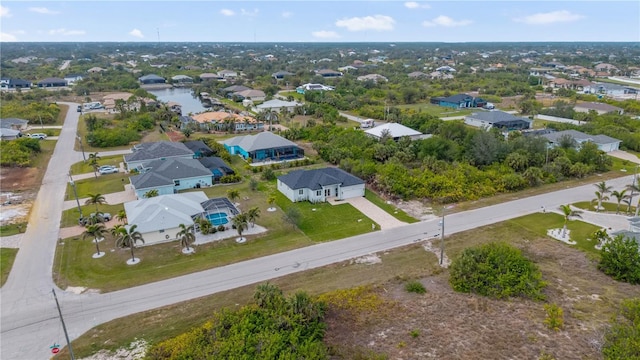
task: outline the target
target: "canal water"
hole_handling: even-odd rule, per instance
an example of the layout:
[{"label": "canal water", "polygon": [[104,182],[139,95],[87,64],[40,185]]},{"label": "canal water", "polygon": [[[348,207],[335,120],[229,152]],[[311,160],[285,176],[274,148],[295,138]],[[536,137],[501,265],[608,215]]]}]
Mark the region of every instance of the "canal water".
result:
[{"label": "canal water", "polygon": [[160,100],[164,102],[176,102],[182,106],[182,115],[188,115],[189,113],[196,114],[207,110],[202,104],[199,98],[194,96],[191,88],[166,88],[168,89],[154,90],[148,90],[148,92],[156,96]]}]

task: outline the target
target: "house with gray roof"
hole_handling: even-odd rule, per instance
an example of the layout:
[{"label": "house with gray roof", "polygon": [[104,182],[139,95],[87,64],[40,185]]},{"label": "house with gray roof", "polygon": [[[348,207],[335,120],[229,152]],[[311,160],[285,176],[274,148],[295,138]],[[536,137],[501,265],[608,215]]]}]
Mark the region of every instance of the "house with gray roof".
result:
[{"label": "house with gray roof", "polygon": [[562,141],[566,136],[572,139],[579,145],[586,142],[592,142],[596,144],[601,151],[608,152],[619,150],[620,140],[604,135],[590,135],[574,130],[566,130],[542,135],[541,136],[548,140],[551,147],[559,146]]},{"label": "house with gray roof", "polygon": [[365,195],[365,185],[363,180],[339,168],[320,168],[322,169],[302,170],[295,170],[277,178],[277,187],[280,192],[293,202],[304,201],[309,201],[313,203],[324,202],[329,199],[342,200],[357,197],[361,197]]},{"label": "house with gray roof", "polygon": [[623,109],[615,106],[604,103],[591,102],[589,103],[579,103],[574,106],[574,111],[579,112],[587,113],[590,111],[596,111],[596,113],[600,115],[610,113],[615,113],[621,115],[625,112]]},{"label": "house with gray roof", "polygon": [[0,141],[13,140],[14,140],[22,136],[22,133],[18,130],[16,130],[8,128],[0,128]]},{"label": "house with gray roof", "polygon": [[124,159],[125,167],[129,170],[142,170],[146,165],[155,160],[162,160],[170,158],[177,158],[194,159],[194,152],[182,143],[180,142],[161,141],[159,142],[153,142],[137,144],[132,148],[133,152],[129,154],[124,155]]},{"label": "house with gray roof", "polygon": [[492,111],[484,111],[475,113],[465,116],[464,120],[465,124],[487,130],[493,128],[497,128],[503,131],[522,130],[531,128],[531,120],[526,118],[514,116],[514,115],[498,110]]},{"label": "house with gray roof", "polygon": [[41,88],[65,87],[66,87],[68,82],[64,79],[52,77],[49,78],[46,78],[42,80],[37,83],[37,86]]},{"label": "house with gray roof", "polygon": [[28,120],[16,118],[3,118],[5,119],[0,119],[0,128],[19,130],[26,130],[28,126]]},{"label": "house with gray roof", "polygon": [[292,76],[296,74],[286,71],[279,71],[274,73],[273,72],[272,76],[274,79],[279,80],[284,79],[285,76]]},{"label": "house with gray roof", "polygon": [[212,172],[200,163],[197,159],[170,158],[163,160],[156,160],[147,164],[142,174],[133,176],[128,179],[132,185],[138,198],[143,198],[145,193],[151,190],[157,190],[159,195],[175,194],[180,190],[207,187],[212,186]]},{"label": "house with gray roof", "polygon": [[147,85],[148,84],[162,84],[166,83],[166,79],[155,74],[150,74],[142,76],[138,79],[140,83]]},{"label": "house with gray roof", "polygon": [[265,102],[256,106],[259,112],[266,111],[274,111],[279,112],[284,107],[289,113],[293,113],[295,110],[295,108],[302,106],[302,104],[294,101],[287,101],[279,99],[272,99]]},{"label": "house with gray roof", "polygon": [[210,156],[213,154],[213,150],[201,140],[196,140],[194,141],[185,141],[184,144],[185,146],[194,152],[194,158],[198,158]]},{"label": "house with gray roof", "polygon": [[294,143],[282,137],[270,132],[261,132],[255,135],[239,136],[221,141],[227,151],[233,155],[238,155],[246,160],[251,159],[252,162],[277,161],[281,161],[302,158],[304,157],[304,150]]},{"label": "house with gray roof", "polygon": [[223,176],[231,175],[235,174],[234,170],[220,157],[204,157],[197,160],[205,167],[210,170],[213,175],[213,182],[217,184]]}]

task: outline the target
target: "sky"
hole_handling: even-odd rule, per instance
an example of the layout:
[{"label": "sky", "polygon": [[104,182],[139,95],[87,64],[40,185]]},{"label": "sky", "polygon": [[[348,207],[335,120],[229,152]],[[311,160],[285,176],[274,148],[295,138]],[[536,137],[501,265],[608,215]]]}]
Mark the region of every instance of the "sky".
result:
[{"label": "sky", "polygon": [[640,42],[640,1],[481,1],[477,0],[457,1],[343,1],[335,0],[313,1],[150,1],[20,1],[3,0],[0,4],[0,41],[39,42],[312,42],[518,42],[541,41],[625,41]]}]

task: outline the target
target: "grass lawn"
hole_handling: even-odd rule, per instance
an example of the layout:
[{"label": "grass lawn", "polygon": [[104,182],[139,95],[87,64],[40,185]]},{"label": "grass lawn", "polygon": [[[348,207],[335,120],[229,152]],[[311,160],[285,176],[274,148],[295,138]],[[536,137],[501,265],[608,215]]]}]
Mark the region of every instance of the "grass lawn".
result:
[{"label": "grass lawn", "polygon": [[[80,216],[77,206],[74,206],[73,208],[63,211],[62,214],[60,228],[69,227],[78,225],[78,220]],[[124,209],[124,204],[117,204],[111,205],[107,204],[103,204],[98,206],[99,210],[104,213],[110,213],[114,218],[119,211]],[[82,212],[85,217],[92,213],[96,212],[95,205],[86,205],[82,202],[80,202]]]},{"label": "grass lawn", "polygon": [[38,127],[34,127],[29,131],[22,134],[42,133],[46,134],[48,137],[55,136],[59,136],[61,129],[52,129],[48,128],[42,129]]},{"label": "grass lawn", "polygon": [[17,253],[19,249],[9,248],[0,248],[0,286],[4,285],[8,277],[10,272]]},{"label": "grass lawn", "polygon": [[402,210],[397,208],[391,204],[388,204],[381,198],[376,194],[368,189],[365,189],[365,198],[367,199],[397,219],[404,222],[409,223],[414,223],[420,221],[407,214]]},{"label": "grass lawn", "polygon": [[[595,211],[596,209],[597,203],[593,203],[586,201],[582,202],[571,204],[580,209],[588,211]],[[606,202],[602,202],[601,206],[605,209],[600,212],[608,213],[616,213],[618,205],[617,203]],[[628,206],[622,202],[620,205],[619,212],[623,214],[627,214],[626,213]],[[631,214],[635,214],[635,207],[631,205]]]},{"label": "grass lawn", "polygon": [[[89,153],[87,153],[87,162],[82,161],[74,164],[71,167],[71,171],[72,175],[87,173],[93,172],[94,169],[89,165],[88,157]],[[109,156],[102,157],[98,160],[98,164],[102,166],[103,165],[111,165],[119,167],[120,162],[123,162],[123,155],[115,155]],[[100,156],[100,153],[97,155]]]},{"label": "grass lawn", "polygon": [[428,103],[421,103],[423,104],[418,104],[398,105],[397,107],[401,109],[409,109],[426,113],[440,117],[444,117],[461,116],[470,114],[474,112],[473,110],[462,109],[458,110],[446,107],[443,107],[436,105]]},{"label": "grass lawn", "polygon": [[[124,184],[128,183],[129,174],[121,173],[115,173],[117,174],[98,175],[97,179],[94,177],[75,181],[77,191],[77,195],[80,199],[88,196],[89,193],[94,193],[106,194],[124,191]],[[70,184],[67,183],[66,200],[75,200],[73,189]]]},{"label": "grass lawn", "polygon": [[15,235],[17,234],[25,231],[27,223],[26,222],[22,222],[22,223],[11,224],[0,226],[0,236],[8,236]]}]

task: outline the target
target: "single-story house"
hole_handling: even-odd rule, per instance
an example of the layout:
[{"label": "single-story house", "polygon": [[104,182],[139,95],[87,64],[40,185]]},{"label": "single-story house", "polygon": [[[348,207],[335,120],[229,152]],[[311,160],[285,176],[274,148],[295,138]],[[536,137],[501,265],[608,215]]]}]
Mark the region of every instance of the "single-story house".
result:
[{"label": "single-story house", "polygon": [[365,184],[363,180],[350,174],[342,169],[336,168],[320,168],[322,169],[302,170],[295,170],[277,178],[277,187],[280,192],[293,202],[304,201],[309,201],[313,203],[324,202],[331,198],[338,200],[343,200],[356,197],[361,197],[365,195]]},{"label": "single-story house", "polygon": [[105,71],[106,71],[106,69],[99,67],[93,67],[87,70],[88,73],[99,73]]},{"label": "single-story house", "polygon": [[214,182],[218,182],[222,176],[236,174],[231,168],[224,160],[219,157],[204,157],[197,160],[205,167],[210,170],[213,175]]},{"label": "single-story house", "polygon": [[609,83],[595,83],[583,88],[584,93],[593,94],[600,94],[612,96],[619,96],[631,94],[637,94],[639,90],[633,87]]},{"label": "single-story house", "polygon": [[204,192],[200,191],[154,197],[127,202],[124,205],[125,210],[129,224],[133,225],[137,225],[137,230],[141,233],[144,240],[144,245],[151,245],[169,241],[178,240],[177,235],[180,230],[180,223],[189,226],[194,225],[194,219],[202,216],[205,211],[202,204],[209,200]]},{"label": "single-story house", "polygon": [[21,119],[15,118],[3,118],[5,119],[0,119],[0,128],[19,130],[26,130],[28,126],[28,120]]},{"label": "single-story house", "polygon": [[574,110],[577,112],[587,113],[592,110],[597,112],[600,115],[610,113],[615,113],[621,115],[624,113],[624,109],[604,103],[589,102],[591,103],[578,103],[574,106]]},{"label": "single-story house", "polygon": [[184,145],[192,151],[193,151],[195,160],[196,159],[213,155],[213,150],[202,141],[201,140],[197,140],[195,141],[186,141],[185,140]]},{"label": "single-story house", "polygon": [[379,74],[367,74],[369,75],[358,76],[357,79],[359,81],[371,81],[375,83],[382,82],[387,82],[388,80],[387,78]]},{"label": "single-story house", "polygon": [[292,73],[291,73],[287,71],[280,71],[273,73],[272,76],[274,79],[279,80],[284,79],[285,76],[292,76],[296,74]]},{"label": "single-story house", "polygon": [[83,76],[79,74],[69,74],[65,76],[64,79],[67,83],[69,86],[75,85],[76,82],[83,80]]},{"label": "single-story house", "polygon": [[0,81],[0,90],[21,89],[27,89],[31,87],[32,86],[32,82],[26,80],[15,78],[2,78]]},{"label": "single-story house", "polygon": [[199,75],[199,76],[202,81],[211,81],[216,80],[216,81],[220,79],[220,77],[218,74],[210,73],[203,73]]},{"label": "single-story house", "polygon": [[231,94],[247,90],[251,90],[252,89],[248,87],[243,85],[233,85],[222,89],[223,92],[228,96]]},{"label": "single-story house", "polygon": [[187,125],[192,124],[196,123],[194,119],[190,116],[186,115],[182,115],[178,117],[178,119],[180,123],[180,130],[184,130],[189,126]]},{"label": "single-story house", "polygon": [[418,71],[414,72],[412,72],[407,75],[410,78],[415,79],[422,78],[426,78],[428,75],[426,73]]},{"label": "single-story house", "polygon": [[386,134],[396,141],[401,138],[406,136],[412,139],[412,140],[424,138],[423,134],[417,131],[398,123],[386,123],[364,131],[368,135],[379,140],[381,138]]},{"label": "single-story house", "polygon": [[249,115],[246,115],[221,111],[215,111],[211,112],[206,112],[194,115],[192,117],[200,126],[202,128],[214,129],[220,131],[250,131],[254,130],[261,131],[264,127],[264,123]]},{"label": "single-story house", "polygon": [[22,136],[22,133],[18,130],[16,130],[8,128],[0,128],[0,140],[4,141],[7,140],[14,140]]},{"label": "single-story house", "polygon": [[159,142],[141,143],[136,145],[132,148],[133,152],[129,154],[124,155],[124,160],[125,166],[128,170],[143,169],[149,163],[155,160],[163,160],[171,158],[176,158],[193,159],[194,155],[193,151],[188,148],[181,142],[159,141]]},{"label": "single-story house", "polygon": [[590,135],[574,130],[567,130],[540,135],[548,140],[551,147],[559,146],[561,141],[564,137],[568,136],[574,140],[579,144],[586,142],[592,142],[596,144],[601,151],[608,152],[619,150],[620,140],[604,135]]},{"label": "single-story house", "polygon": [[42,80],[37,83],[37,86],[41,88],[62,87],[66,87],[67,85],[67,81],[63,79],[59,78],[52,77],[50,78],[46,78]]},{"label": "single-story house", "polygon": [[323,69],[319,70],[316,70],[315,73],[325,78],[328,78],[339,77],[343,76],[343,73],[341,72],[328,69]]},{"label": "single-story house", "polygon": [[485,105],[487,102],[480,98],[475,98],[467,94],[458,94],[453,96],[445,97],[435,97],[430,99],[430,102],[433,104],[445,107],[458,108],[466,108],[481,107]]},{"label": "single-story house", "polygon": [[162,84],[166,83],[166,79],[155,74],[150,74],[142,76],[138,79],[140,83],[147,85],[148,84]]},{"label": "single-story house", "polygon": [[159,195],[173,194],[180,190],[207,187],[212,186],[212,174],[210,170],[205,167],[196,159],[170,158],[165,160],[156,160],[147,164],[142,174],[133,176],[129,178],[130,181],[138,198],[143,198],[145,193],[151,190],[157,190]]},{"label": "single-story house", "polygon": [[335,90],[335,88],[331,86],[321,85],[323,84],[316,84],[308,83],[299,86],[296,88],[296,92],[302,94],[303,94],[307,91],[331,91]]},{"label": "single-story house", "polygon": [[263,90],[247,89],[245,90],[233,93],[233,96],[243,100],[245,99],[249,99],[255,101],[264,101],[266,97],[266,95]]},{"label": "single-story house", "polygon": [[193,83],[193,78],[189,76],[183,75],[176,75],[171,78],[173,83],[182,84],[189,84]]},{"label": "single-story house", "polygon": [[464,122],[468,125],[488,130],[492,128],[497,128],[501,130],[511,131],[512,130],[519,130],[530,129],[532,121],[529,119],[515,116],[511,114],[497,110],[492,111],[486,111],[474,113],[466,116]]},{"label": "single-story house", "polygon": [[289,113],[293,113],[297,107],[302,106],[302,104],[294,101],[287,101],[279,99],[274,99],[265,102],[256,106],[259,112],[266,111],[275,111],[279,112],[281,109],[285,108]]},{"label": "single-story house", "polygon": [[225,69],[218,72],[217,74],[220,78],[227,79],[232,79],[238,77],[238,73],[236,71],[228,70]]},{"label": "single-story house", "polygon": [[275,161],[304,158],[304,150],[294,143],[282,137],[270,132],[261,132],[255,135],[238,136],[221,141],[227,151],[233,155],[238,155],[242,157],[246,160],[250,159],[254,162],[258,162],[270,160]]}]

